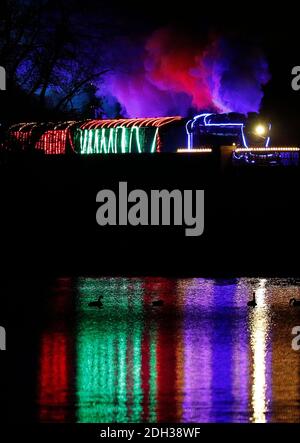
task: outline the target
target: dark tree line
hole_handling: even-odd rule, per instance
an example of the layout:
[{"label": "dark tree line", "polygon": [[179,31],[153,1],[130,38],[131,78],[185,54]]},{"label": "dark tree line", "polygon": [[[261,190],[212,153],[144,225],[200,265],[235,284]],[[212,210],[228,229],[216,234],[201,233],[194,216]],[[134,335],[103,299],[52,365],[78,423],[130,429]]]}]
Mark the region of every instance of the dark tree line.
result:
[{"label": "dark tree line", "polygon": [[93,116],[93,110],[101,105],[96,95],[96,87],[104,76],[111,68],[105,57],[105,43],[109,37],[107,33],[107,27],[101,17],[91,24],[86,21],[77,8],[70,1],[28,0],[4,0],[1,2],[2,14],[0,22],[0,65],[6,68],[7,76],[7,90],[5,94],[0,95],[1,111],[1,119],[5,120],[32,117],[46,118],[63,116],[78,117],[86,117]]}]

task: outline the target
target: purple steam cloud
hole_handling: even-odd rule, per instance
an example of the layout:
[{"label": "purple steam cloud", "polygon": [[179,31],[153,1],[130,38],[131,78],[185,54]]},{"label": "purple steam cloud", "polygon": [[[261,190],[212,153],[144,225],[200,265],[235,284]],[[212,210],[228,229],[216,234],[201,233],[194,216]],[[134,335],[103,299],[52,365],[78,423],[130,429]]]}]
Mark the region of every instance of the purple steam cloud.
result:
[{"label": "purple steam cloud", "polygon": [[208,110],[214,112],[258,112],[263,98],[263,87],[270,79],[268,65],[260,50],[231,41],[223,37],[212,36],[204,45],[191,41],[168,27],[154,32],[147,40],[144,46],[127,42],[123,45],[119,60],[119,66],[107,76],[104,86],[104,95],[111,96],[110,102],[115,100],[121,104],[124,116],[131,117],[150,117],[172,115],[179,115],[186,116],[194,111]]}]

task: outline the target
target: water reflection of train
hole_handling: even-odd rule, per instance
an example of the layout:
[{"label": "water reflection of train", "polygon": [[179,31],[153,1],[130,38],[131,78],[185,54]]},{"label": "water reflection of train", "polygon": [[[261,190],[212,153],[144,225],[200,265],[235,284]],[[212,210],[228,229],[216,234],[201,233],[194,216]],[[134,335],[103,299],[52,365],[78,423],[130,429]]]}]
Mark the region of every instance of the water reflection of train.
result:
[{"label": "water reflection of train", "polygon": [[[288,291],[293,291],[298,298],[300,289],[292,280],[287,287],[285,280],[262,279],[216,280],[199,278],[171,279],[158,277],[132,278],[96,278],[58,279],[52,287],[47,289],[49,297],[44,300],[47,321],[43,321],[38,355],[37,385],[35,390],[37,403],[35,409],[41,422],[120,423],[186,423],[251,422],[255,423],[276,422],[299,422],[299,357],[290,345],[291,326],[296,321],[297,313],[287,308]],[[88,304],[100,294],[104,296],[104,309],[91,309]],[[254,290],[256,294],[259,308],[249,311],[246,303]],[[159,298],[165,303],[157,310],[152,308],[152,301]],[[288,367],[290,376],[282,377]],[[29,364],[32,372],[32,360]]]}]

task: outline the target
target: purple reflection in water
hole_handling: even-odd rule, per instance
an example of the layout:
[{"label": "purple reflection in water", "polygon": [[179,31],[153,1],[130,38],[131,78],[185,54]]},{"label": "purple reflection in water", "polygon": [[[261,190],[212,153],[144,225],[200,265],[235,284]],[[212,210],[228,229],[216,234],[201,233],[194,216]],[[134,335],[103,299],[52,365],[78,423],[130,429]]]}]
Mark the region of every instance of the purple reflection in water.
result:
[{"label": "purple reflection in water", "polygon": [[188,422],[196,421],[203,422],[209,422],[216,421],[221,422],[240,421],[244,422],[249,420],[248,404],[249,400],[249,335],[247,325],[247,308],[245,302],[247,298],[247,287],[241,295],[235,282],[195,279],[190,281],[185,290],[184,303],[184,397],[183,410],[183,421]]},{"label": "purple reflection in water", "polygon": [[218,282],[214,288],[214,309],[213,320],[211,324],[213,335],[213,341],[212,346],[213,352],[212,365],[213,381],[212,388],[213,386],[212,407],[214,413],[212,417],[212,421],[224,422],[228,422],[232,421],[232,414],[233,416],[232,406],[234,399],[232,393],[232,377],[233,355],[233,326],[232,305],[233,301],[234,287],[223,282]]},{"label": "purple reflection in water", "polygon": [[233,329],[233,335],[235,339],[233,342],[233,353],[232,378],[233,416],[232,418],[234,422],[245,422],[249,420],[248,406],[249,402],[249,381],[250,373],[249,362],[249,333],[246,322],[248,309],[245,302],[247,298],[248,289],[237,284],[234,289],[233,307],[236,318]]},{"label": "purple reflection in water", "polygon": [[[213,281],[202,281],[199,279],[195,279],[188,287],[185,293],[184,304],[184,360],[184,387],[183,422],[209,422],[211,413],[211,388],[212,376],[211,369],[212,347],[211,329],[209,326],[209,320],[206,318],[210,308],[213,294]],[[203,317],[201,307],[206,314]]]}]

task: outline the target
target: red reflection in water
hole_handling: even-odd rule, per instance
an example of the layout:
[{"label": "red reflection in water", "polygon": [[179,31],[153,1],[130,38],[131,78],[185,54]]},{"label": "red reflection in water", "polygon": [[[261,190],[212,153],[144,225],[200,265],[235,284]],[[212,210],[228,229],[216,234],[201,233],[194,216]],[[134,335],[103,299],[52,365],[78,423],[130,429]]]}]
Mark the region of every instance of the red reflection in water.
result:
[{"label": "red reflection in water", "polygon": [[168,326],[168,331],[163,327],[159,327],[157,351],[157,387],[158,385],[157,394],[157,422],[166,421],[166,415],[170,415],[170,419],[173,421],[177,419],[176,403],[176,340],[175,331],[170,331],[170,323]]},{"label": "red reflection in water", "polygon": [[70,336],[69,325],[66,324],[66,313],[70,313],[72,308],[72,297],[70,279],[59,279],[53,293],[49,299],[47,309],[50,321],[46,323],[45,330],[41,337],[38,391],[39,416],[39,420],[45,422],[67,422],[70,417],[71,406],[69,393],[72,381],[73,361],[72,348],[70,340]]},{"label": "red reflection in water", "polygon": [[[180,421],[181,415],[181,407],[178,403],[177,395],[177,383],[181,384],[182,377],[177,374],[180,363],[177,358],[182,354],[178,350],[181,346],[182,329],[179,321],[174,319],[172,315],[168,317],[168,312],[178,312],[176,285],[175,281],[159,278],[155,279],[145,279],[144,290],[145,288],[144,299],[145,305],[151,305],[152,301],[159,299],[164,303],[162,307],[157,308],[157,343],[156,347],[157,357],[157,406],[156,410],[158,422],[167,421]],[[143,367],[144,418],[147,418],[148,410],[149,374],[149,339],[146,334],[143,343]]]},{"label": "red reflection in water", "polygon": [[41,370],[40,375],[39,391],[40,415],[40,421],[50,421],[63,422],[67,420],[66,409],[68,399],[67,395],[68,383],[67,346],[67,341],[64,333],[55,332],[53,333],[46,333],[42,338],[40,360],[40,366]]}]

